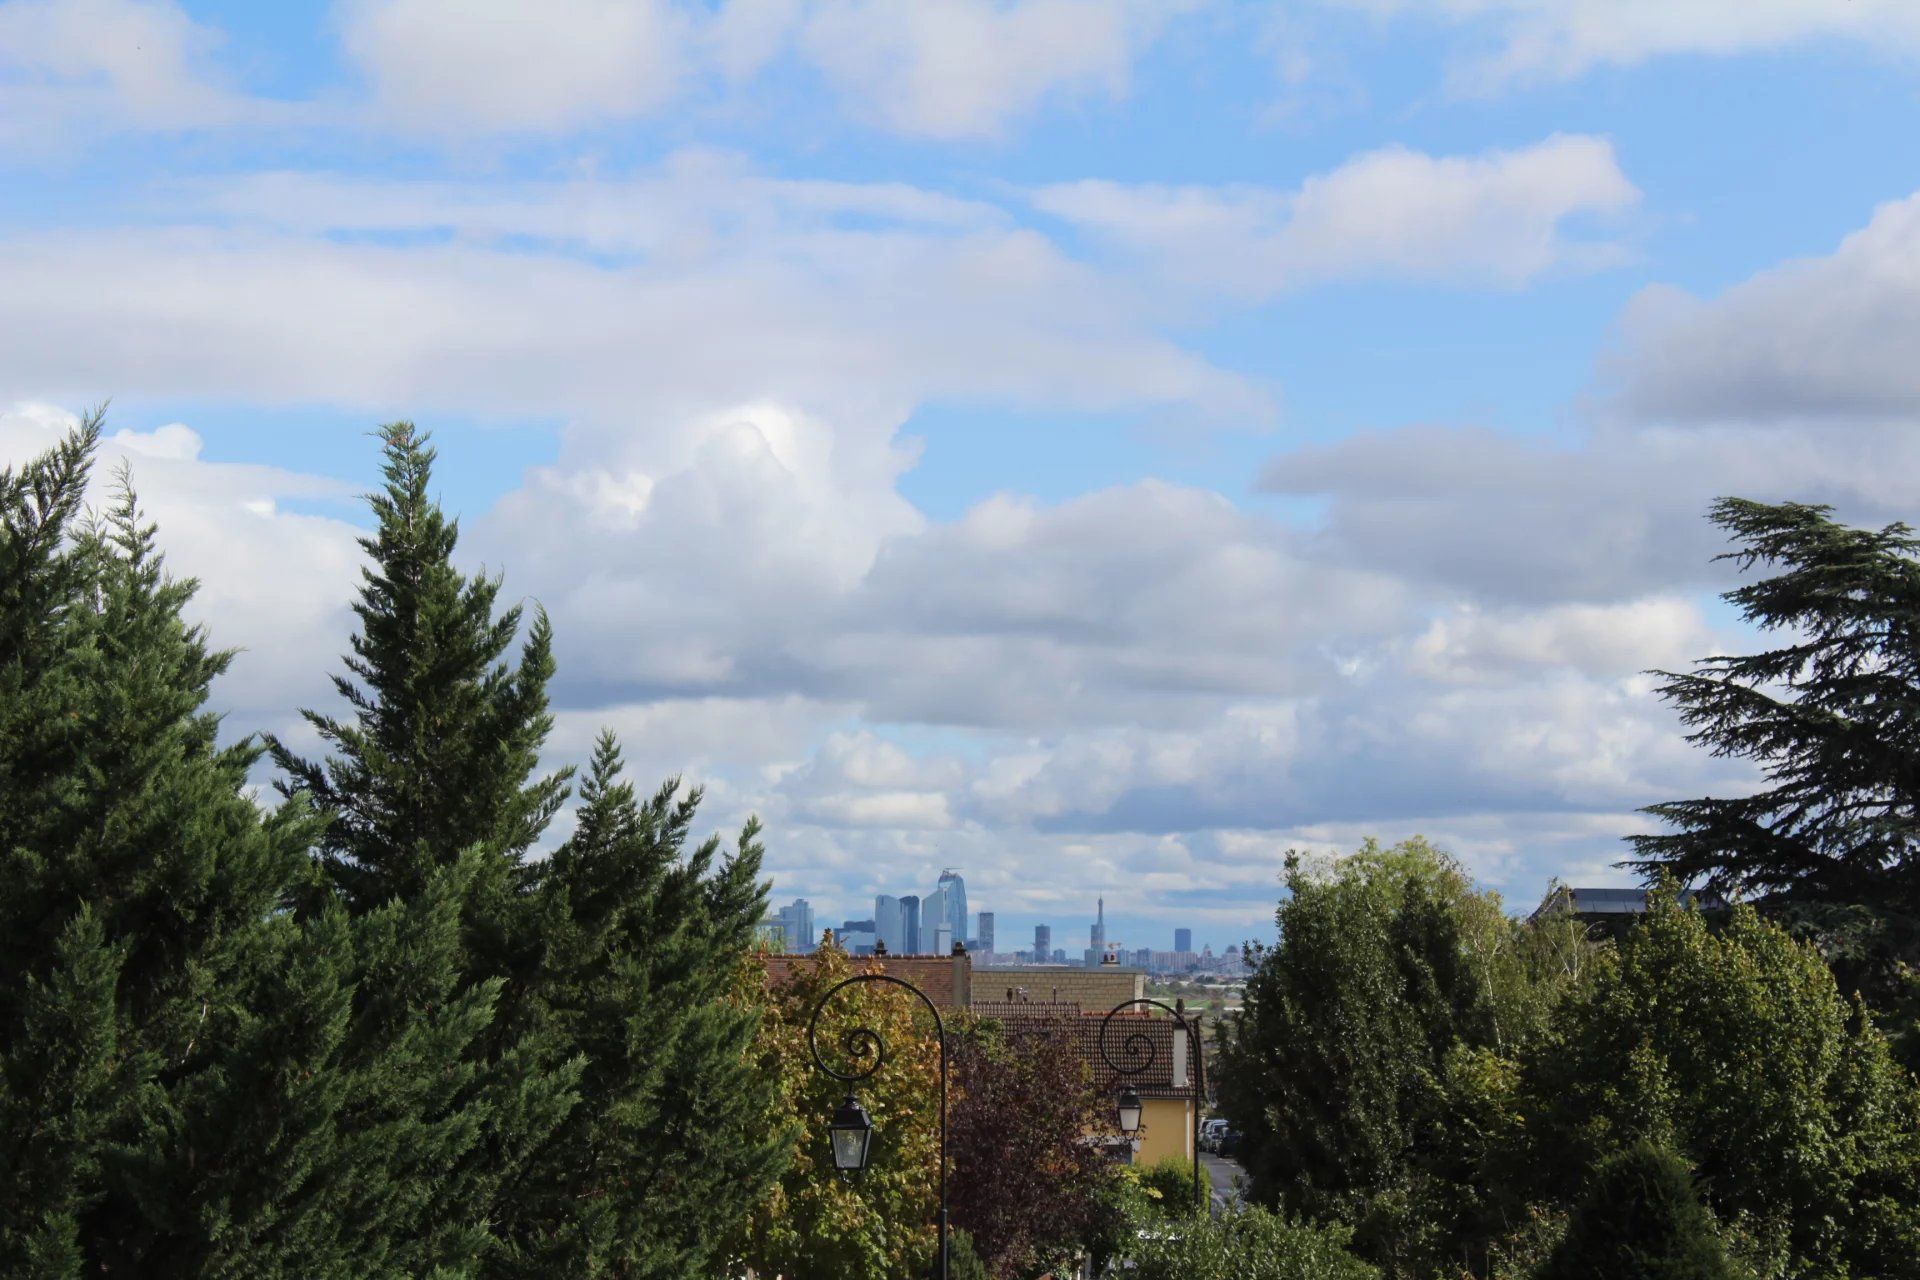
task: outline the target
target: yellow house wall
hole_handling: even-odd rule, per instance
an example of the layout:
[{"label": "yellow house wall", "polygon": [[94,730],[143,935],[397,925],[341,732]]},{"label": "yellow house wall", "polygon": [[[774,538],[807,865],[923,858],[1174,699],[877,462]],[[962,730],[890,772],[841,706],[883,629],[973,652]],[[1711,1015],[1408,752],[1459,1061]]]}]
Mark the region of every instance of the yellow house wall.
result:
[{"label": "yellow house wall", "polygon": [[1185,1100],[1148,1098],[1143,1100],[1142,1129],[1134,1155],[1134,1163],[1140,1167],[1150,1166],[1171,1155],[1188,1160],[1194,1159],[1191,1104]]}]

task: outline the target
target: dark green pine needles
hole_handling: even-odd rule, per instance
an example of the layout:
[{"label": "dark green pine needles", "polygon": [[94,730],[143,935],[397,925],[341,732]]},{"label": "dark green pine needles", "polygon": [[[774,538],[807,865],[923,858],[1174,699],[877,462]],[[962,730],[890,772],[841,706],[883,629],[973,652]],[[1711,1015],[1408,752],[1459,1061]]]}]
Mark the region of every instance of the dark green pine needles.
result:
[{"label": "dark green pine needles", "polygon": [[267,812],[246,782],[260,750],[219,744],[208,688],[229,661],[181,618],[194,584],[170,579],[128,491],[98,520],[83,507],[98,416],[47,455],[0,473],[0,1274],[303,1277],[720,1274],[719,1242],[776,1177],[783,1146],[766,1122],[769,1086],[744,1072],[755,1024],[743,966],[764,896],[752,826],[728,855],[713,841],[687,848],[697,800],[670,784],[643,804],[623,782],[610,738],[597,751],[579,829],[549,864],[533,851],[565,795],[567,772],[541,773],[552,662],[546,619],[494,608],[500,582],[452,567],[457,531],[427,495],[433,454],[411,426],[385,430],[385,476],[343,695],[346,717],[308,716],[332,755],[310,764],[273,742],[288,800]]}]

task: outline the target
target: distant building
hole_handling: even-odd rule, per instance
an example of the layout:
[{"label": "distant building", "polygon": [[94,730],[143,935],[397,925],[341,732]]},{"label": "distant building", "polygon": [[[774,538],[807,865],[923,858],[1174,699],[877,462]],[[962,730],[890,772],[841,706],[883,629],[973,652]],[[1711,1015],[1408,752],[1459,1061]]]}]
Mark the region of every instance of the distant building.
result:
[{"label": "distant building", "polygon": [[969,936],[969,910],[964,879],[958,871],[946,868],[938,878],[939,889],[945,893],[943,917],[950,926],[953,940],[964,943]]},{"label": "distant building", "polygon": [[1174,932],[1174,942],[1173,951],[1181,953],[1192,952],[1192,930],[1188,928],[1176,928]]},{"label": "distant building", "polygon": [[[1623,888],[1582,888],[1555,886],[1529,918],[1533,920],[1566,913],[1604,933],[1623,935],[1635,920],[1646,912],[1649,891],[1645,889]],[[1683,890],[1680,896],[1681,904],[1695,907],[1707,914],[1727,911],[1730,904],[1720,893],[1710,890],[1699,891]]]},{"label": "distant building", "polygon": [[878,937],[874,919],[860,920],[845,920],[836,935],[837,941],[849,955],[873,955]]},{"label": "distant building", "polygon": [[943,920],[934,928],[932,940],[932,954],[943,955],[951,953],[953,949],[954,937],[951,925]]},{"label": "distant building", "polygon": [[888,895],[880,895],[875,898],[874,917],[876,935],[891,954],[908,954],[904,916],[899,899]]},{"label": "distant building", "polygon": [[995,913],[983,911],[978,914],[977,944],[980,951],[990,954],[995,951]]},{"label": "distant building", "polygon": [[1050,926],[1045,924],[1035,925],[1033,949],[1033,959],[1039,963],[1046,963],[1052,959],[1052,943]]},{"label": "distant building", "polygon": [[902,918],[903,939],[900,952],[907,955],[920,954],[923,950],[921,935],[921,899],[916,895],[903,895],[898,900]]},{"label": "distant building", "polygon": [[794,954],[807,954],[813,951],[819,939],[814,927],[814,916],[810,903],[805,898],[799,898],[786,906],[779,908],[775,918],[782,928],[785,936],[785,951]]},{"label": "distant building", "polygon": [[1104,960],[1106,949],[1106,930],[1104,920],[1104,897],[1098,900],[1096,920],[1090,928],[1090,940],[1088,949],[1085,954],[1084,962],[1089,968],[1098,965]]},{"label": "distant building", "polygon": [[951,925],[948,917],[949,905],[949,895],[943,887],[927,895],[922,901],[919,953],[942,954],[938,946],[936,935],[941,926],[947,927],[951,937]]}]

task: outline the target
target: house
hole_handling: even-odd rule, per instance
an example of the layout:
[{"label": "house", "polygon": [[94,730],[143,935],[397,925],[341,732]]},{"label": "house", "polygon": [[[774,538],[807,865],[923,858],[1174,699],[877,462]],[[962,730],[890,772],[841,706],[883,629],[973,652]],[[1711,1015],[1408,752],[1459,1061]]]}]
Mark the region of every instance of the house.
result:
[{"label": "house", "polygon": [[[1142,1010],[1120,1012],[1107,1021],[1108,1008],[1088,1009],[1074,1001],[1015,1000],[974,1000],[972,1010],[977,1017],[999,1021],[1010,1037],[1044,1036],[1056,1040],[1062,1052],[1072,1053],[1087,1065],[1096,1092],[1118,1106],[1119,1095],[1130,1086],[1142,1101],[1141,1129],[1122,1156],[1132,1162],[1148,1166],[1172,1155],[1193,1161],[1196,1112],[1203,1101],[1187,1035],[1172,1018]],[[1186,1014],[1198,1033],[1197,1013]],[[1139,1069],[1129,1073],[1113,1066]]]}]

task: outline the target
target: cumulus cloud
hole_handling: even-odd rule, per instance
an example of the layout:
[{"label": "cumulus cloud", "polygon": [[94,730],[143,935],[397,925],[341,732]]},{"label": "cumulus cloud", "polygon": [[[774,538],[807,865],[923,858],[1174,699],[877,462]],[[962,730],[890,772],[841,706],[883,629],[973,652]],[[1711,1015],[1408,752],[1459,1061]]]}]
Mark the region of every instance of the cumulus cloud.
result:
[{"label": "cumulus cloud", "polygon": [[1607,365],[1622,412],[1634,418],[1692,422],[1773,422],[1904,418],[1920,410],[1920,367],[1911,356],[1920,341],[1920,194],[1882,205],[1865,227],[1846,237],[1833,254],[1773,267],[1711,299],[1694,298],[1668,286],[1648,289],[1633,301],[1622,321],[1622,343]]},{"label": "cumulus cloud", "polygon": [[1815,41],[1843,41],[1908,56],[1920,51],[1920,10],[1900,0],[1599,0],[1321,0],[1325,3],[1378,15],[1426,18],[1487,29],[1495,41],[1494,51],[1464,60],[1454,71],[1457,87],[1483,91],[1516,82],[1567,79],[1601,66],[1630,66],[1664,55],[1730,55],[1768,51]]},{"label": "cumulus cloud", "polygon": [[[175,576],[198,578],[201,587],[189,607],[190,619],[208,625],[213,645],[241,650],[218,688],[219,709],[232,713],[238,732],[287,728],[297,706],[313,704],[327,689],[325,675],[351,629],[350,601],[361,561],[356,529],[341,516],[312,514],[287,505],[346,503],[351,491],[336,481],[263,466],[203,459],[201,437],[188,426],[175,423],[146,432],[111,430],[102,443],[89,499],[97,508],[109,501],[116,470],[124,464],[146,514],[160,528],[160,545]],[[0,411],[0,465],[15,464],[46,450],[78,422],[74,413],[47,404],[22,403]]]},{"label": "cumulus cloud", "polygon": [[1259,297],[1335,278],[1384,276],[1517,287],[1553,269],[1581,270],[1619,262],[1626,250],[1617,242],[1568,236],[1565,224],[1584,215],[1616,215],[1636,203],[1639,192],[1620,170],[1611,142],[1599,137],[1559,135],[1529,147],[1464,157],[1435,157],[1398,147],[1366,153],[1289,191],[1255,187],[1163,187],[1087,181],[1045,188],[1035,196],[1038,207],[1151,264],[1169,278],[1234,295]]},{"label": "cumulus cloud", "polygon": [[1727,544],[1703,516],[1714,498],[1730,494],[1765,500],[1829,501],[1854,521],[1880,522],[1910,515],[1920,496],[1920,434],[1864,426],[1786,431],[1733,427],[1620,427],[1599,429],[1570,444],[1547,443],[1483,429],[1425,426],[1355,435],[1334,444],[1298,449],[1270,461],[1261,481],[1270,492],[1323,499],[1328,505],[1316,532],[1321,551],[1334,560],[1465,592],[1480,600],[1538,605],[1574,602],[1613,602],[1724,585],[1727,571],[1710,563]]}]

